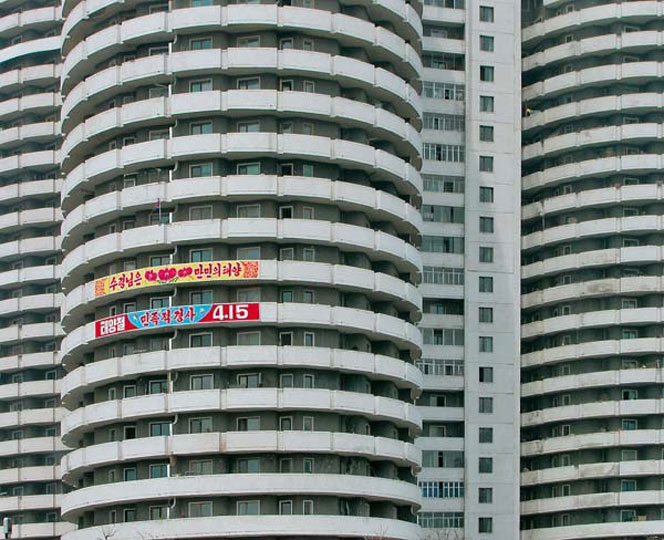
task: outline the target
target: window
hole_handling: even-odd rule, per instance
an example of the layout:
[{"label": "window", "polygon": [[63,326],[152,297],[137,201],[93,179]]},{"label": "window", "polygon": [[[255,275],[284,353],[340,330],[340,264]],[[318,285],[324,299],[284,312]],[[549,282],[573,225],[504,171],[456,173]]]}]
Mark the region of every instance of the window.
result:
[{"label": "window", "polygon": [[199,475],[212,474],[213,471],[212,460],[192,460],[189,464],[189,470],[187,471],[187,475]]},{"label": "window", "polygon": [[623,522],[627,522],[636,521],[636,511],[634,510],[621,510],[620,517],[621,521]]},{"label": "window", "polygon": [[213,374],[201,374],[197,375],[190,375],[190,390],[207,390],[213,388]]},{"label": "window", "polygon": [[253,501],[237,501],[237,515],[260,515],[260,501],[255,500]]},{"label": "window", "polygon": [[493,522],[491,517],[478,517],[478,533],[493,533]]},{"label": "window", "polygon": [[137,479],[137,469],[134,467],[124,468],[123,475],[124,481],[132,481]]},{"label": "window", "polygon": [[237,290],[237,302],[259,302],[261,299],[261,288],[243,288]]},{"label": "window", "polygon": [[304,346],[309,347],[314,347],[315,345],[315,334],[312,332],[304,332]]},{"label": "window", "polygon": [[463,329],[424,328],[422,328],[423,342],[428,345],[439,345],[460,346],[464,346],[464,333]]},{"label": "window", "polygon": [[480,141],[489,142],[494,142],[494,126],[481,125],[479,133]]},{"label": "window", "polygon": [[478,469],[479,473],[486,474],[493,472],[493,458],[487,457],[480,457],[478,461]]},{"label": "window", "polygon": [[247,374],[241,374],[237,375],[237,383],[238,387],[245,388],[257,388],[261,386],[261,373],[249,373]]},{"label": "window", "polygon": [[493,172],[494,168],[494,158],[491,156],[479,156],[479,170],[483,172]]},{"label": "window", "polygon": [[170,426],[171,426],[169,422],[154,422],[149,424],[149,436],[152,437],[162,436],[166,436],[170,435]]},{"label": "window", "polygon": [[237,122],[237,131],[241,133],[251,133],[260,132],[260,121],[246,121],[242,122]]},{"label": "window", "polygon": [[493,492],[492,488],[480,487],[478,490],[478,502],[484,504],[493,503]]},{"label": "window", "polygon": [[260,162],[256,162],[252,163],[245,163],[237,165],[237,175],[257,175],[261,173]]},{"label": "window", "polygon": [[621,423],[622,429],[623,430],[637,430],[638,428],[638,420],[634,419],[622,419]]},{"label": "window", "polygon": [[[151,100],[152,98],[167,97],[168,95],[168,88],[163,86],[155,86],[148,89],[148,96]],[[189,91],[195,91],[191,90],[191,86]]]},{"label": "window", "polygon": [[294,378],[292,374],[281,374],[280,377],[280,383],[279,383],[281,388],[290,388],[294,386]]},{"label": "window", "polygon": [[480,344],[480,352],[493,352],[493,337],[489,336],[480,336],[479,340]]},{"label": "window", "polygon": [[487,367],[481,366],[483,367],[479,367],[479,382],[484,383],[493,383],[493,367]]},{"label": "window", "polygon": [[253,247],[237,248],[236,255],[237,259],[242,260],[255,260],[260,259],[260,247],[252,246]]},{"label": "window", "polygon": [[291,332],[280,332],[279,335],[279,346],[292,346],[293,344],[293,333]]},{"label": "window", "polygon": [[250,205],[238,205],[236,209],[238,219],[239,218],[259,218],[261,211],[261,204],[252,204]]},{"label": "window", "polygon": [[314,81],[303,81],[303,92],[310,93],[315,93],[315,85]]},{"label": "window", "polygon": [[482,186],[480,187],[479,196],[480,202],[485,203],[494,203],[494,188],[490,187]]},{"label": "window", "polygon": [[213,45],[213,41],[212,38],[197,38],[195,39],[190,39],[189,46],[190,50],[196,50],[211,49]]},{"label": "window", "polygon": [[247,36],[243,37],[238,37],[236,41],[236,46],[244,48],[245,47],[260,47],[260,36]]},{"label": "window", "polygon": [[494,113],[494,96],[480,96],[480,112]]},{"label": "window", "polygon": [[166,393],[168,388],[166,379],[160,379],[156,380],[149,381],[147,391],[148,394],[155,394]]},{"label": "window", "polygon": [[312,500],[303,500],[303,507],[302,514],[305,515],[312,515],[314,512],[314,501]]},{"label": "window", "polygon": [[255,346],[260,345],[260,331],[253,332],[239,332],[237,335],[237,345],[242,346]]},{"label": "window", "polygon": [[211,501],[200,501],[196,502],[192,502],[188,503],[188,517],[208,517],[212,516],[213,509],[213,505]]},{"label": "window", "polygon": [[204,291],[192,291],[190,294],[190,304],[209,304],[213,302],[213,294],[211,290],[206,290]]},{"label": "window", "polygon": [[457,193],[464,193],[465,189],[465,185],[464,178],[462,177],[439,175],[427,174],[422,174],[423,186],[424,191],[434,192]]},{"label": "window", "polygon": [[305,177],[314,177],[314,165],[308,164],[303,164],[302,167],[302,175]]},{"label": "window", "polygon": [[464,223],[464,219],[465,211],[463,207],[436,205],[423,205],[421,208],[421,212],[424,221],[429,222],[452,223]]},{"label": "window", "polygon": [[622,400],[634,400],[638,399],[638,390],[634,389],[623,389],[621,393],[622,396]]},{"label": "window", "polygon": [[284,501],[279,501],[279,514],[282,515],[291,515],[293,512],[293,501],[291,500],[282,500]]},{"label": "window", "polygon": [[160,464],[151,464],[149,467],[149,478],[163,478],[168,477],[168,464],[164,463]]},{"label": "window", "polygon": [[479,16],[480,22],[485,22],[494,23],[494,8],[489,6],[480,6]]},{"label": "window", "polygon": [[621,480],[621,491],[636,491],[637,489],[637,484],[636,480],[630,479],[625,479]]},{"label": "window", "polygon": [[638,454],[636,449],[623,449],[621,452],[621,460],[623,461],[627,461],[638,460]]},{"label": "window", "polygon": [[313,474],[314,470],[314,458],[304,458],[303,461],[303,472],[307,474]]},{"label": "window", "polygon": [[479,397],[479,413],[489,414],[493,413],[493,397]]},{"label": "window", "polygon": [[248,458],[246,459],[239,459],[237,468],[239,473],[261,473],[261,462],[260,458]]},{"label": "window", "polygon": [[170,301],[170,297],[151,297],[150,300],[150,309],[158,309],[165,308],[169,307]]},{"label": "window", "polygon": [[446,162],[458,162],[460,163],[465,161],[465,146],[461,145],[432,143],[424,143],[422,157],[426,160]]},{"label": "window", "polygon": [[479,323],[493,323],[493,308],[489,307],[479,307]]},{"label": "window", "polygon": [[310,39],[303,39],[302,44],[302,49],[308,51],[313,51],[314,49],[314,40]]},{"label": "window", "polygon": [[260,77],[252,77],[250,78],[242,78],[237,80],[237,88],[246,90],[251,89],[260,89]]},{"label": "window", "polygon": [[493,293],[493,277],[487,276],[479,276],[479,292],[489,293]]},{"label": "window", "polygon": [[464,481],[418,481],[418,486],[421,490],[422,496],[426,498],[462,498],[464,495]]},{"label": "window", "polygon": [[424,252],[439,253],[455,253],[460,254],[464,253],[464,237],[452,237],[430,236],[423,236],[422,240],[421,249]]},{"label": "window", "polygon": [[212,333],[207,332],[205,333],[201,333],[193,334],[189,336],[189,346],[193,348],[196,347],[212,347]]},{"label": "window", "polygon": [[484,82],[493,82],[495,74],[494,73],[494,67],[492,66],[480,65],[480,80]]},{"label": "window", "polygon": [[423,98],[438,99],[456,101],[465,101],[465,85],[430,81],[423,81],[423,87],[422,94]]},{"label": "window", "polygon": [[494,37],[485,35],[480,35],[480,50],[488,52],[493,52],[494,50]]},{"label": "window", "polygon": [[196,135],[209,134],[213,133],[213,126],[212,122],[195,122],[190,124],[190,135]]},{"label": "window", "polygon": [[211,79],[201,80],[191,81],[189,84],[189,92],[196,92],[211,91],[213,88]]},{"label": "window", "polygon": [[126,385],[124,386],[123,387],[123,398],[128,398],[135,397],[136,395],[136,385]]},{"label": "window", "polygon": [[243,417],[237,419],[237,431],[255,431],[260,430],[260,417]]},{"label": "window", "polygon": [[622,298],[621,301],[621,308],[624,309],[636,309],[638,306],[638,300],[635,298]]},{"label": "window", "polygon": [[444,131],[451,131],[464,132],[465,128],[465,117],[461,115],[444,114],[424,113],[424,123],[423,125],[424,129],[428,129]]},{"label": "window", "polygon": [[493,247],[480,246],[479,251],[479,262],[484,263],[494,263],[494,251]]},{"label": "window", "polygon": [[479,443],[493,443],[493,428],[489,427],[479,427]]},{"label": "window", "polygon": [[314,431],[314,417],[312,416],[304,416],[303,419],[303,431]]},{"label": "window", "polygon": [[315,248],[313,247],[306,247],[302,249],[303,257],[303,261],[314,262],[315,260]]},{"label": "window", "polygon": [[315,380],[314,375],[310,374],[304,374],[303,377],[303,388],[314,388],[315,386]]},{"label": "window", "polygon": [[131,522],[136,521],[136,510],[134,509],[124,509],[123,512],[123,518],[124,522]]},{"label": "window", "polygon": [[494,233],[494,218],[490,217],[480,216],[479,221],[479,228],[481,233]]}]

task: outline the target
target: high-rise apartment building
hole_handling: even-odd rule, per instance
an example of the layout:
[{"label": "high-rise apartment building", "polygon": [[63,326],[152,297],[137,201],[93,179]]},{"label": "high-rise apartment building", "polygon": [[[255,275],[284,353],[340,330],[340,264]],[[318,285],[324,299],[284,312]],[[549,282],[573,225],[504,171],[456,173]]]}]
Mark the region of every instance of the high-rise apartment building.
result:
[{"label": "high-rise apartment building", "polygon": [[210,0],[173,1],[67,0],[62,5],[62,231],[63,343],[59,354],[67,373],[63,380],[63,442],[73,450],[62,460],[62,480],[73,489],[62,498],[63,518],[79,527],[67,539],[114,538],[382,538],[409,540],[420,536],[415,514],[421,503],[415,477],[421,457],[413,442],[422,427],[415,401],[423,379],[414,362],[420,355],[420,271],[421,201],[420,5],[399,0],[303,0],[290,2],[229,4]]},{"label": "high-rise apartment building", "polygon": [[0,517],[12,518],[14,538],[55,538],[73,527],[60,521],[60,459],[65,449],[60,440],[59,422],[61,417],[59,403],[61,370],[57,352],[63,331],[59,325],[61,297],[58,279],[59,233],[62,218],[59,208],[60,179],[58,156],[60,133],[58,123],[61,19],[56,1],[3,0],[0,5],[0,404]]},{"label": "high-rise apartment building", "polygon": [[424,498],[419,520],[429,538],[478,540],[484,538],[507,540],[518,538],[519,322],[519,156],[520,82],[519,3],[510,1],[427,0],[423,12],[423,219],[423,317],[420,327],[423,333],[423,353],[419,365],[424,375],[424,391],[420,401],[425,430],[417,443],[423,452],[423,469],[418,479]]},{"label": "high-rise apartment building", "polygon": [[662,505],[662,315],[662,133],[662,4],[658,2],[549,1],[524,3],[523,56],[523,184],[522,469],[522,539],[527,540],[559,540],[587,538],[655,539],[664,536]]}]

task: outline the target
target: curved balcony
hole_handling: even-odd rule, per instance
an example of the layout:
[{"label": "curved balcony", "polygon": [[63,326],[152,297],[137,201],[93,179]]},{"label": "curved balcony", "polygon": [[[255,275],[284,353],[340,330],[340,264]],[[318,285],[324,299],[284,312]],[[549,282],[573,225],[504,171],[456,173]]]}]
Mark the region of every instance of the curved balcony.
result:
[{"label": "curved balcony", "polygon": [[525,145],[522,150],[522,159],[525,161],[559,155],[596,146],[605,146],[611,144],[641,144],[645,142],[657,142],[664,137],[664,129],[660,123],[638,123],[594,128],[547,138],[541,142]]},{"label": "curved balcony", "polygon": [[650,537],[654,531],[659,531],[664,530],[664,522],[659,520],[648,520],[646,521],[618,522],[610,522],[608,527],[601,527],[596,523],[561,527],[541,528],[530,530],[524,530],[520,531],[520,536],[521,540],[567,540],[570,538],[577,538],[590,539],[595,538],[603,540],[610,538],[622,539],[628,537]]},{"label": "curved balcony", "polygon": [[275,90],[229,90],[174,94],[169,97],[148,99],[128,104],[105,111],[89,118],[72,129],[63,142],[61,153],[64,169],[68,170],[72,156],[81,157],[88,151],[98,145],[104,137],[116,136],[123,130],[152,126],[160,119],[180,121],[203,114],[210,118],[220,114],[235,115],[247,114],[255,115],[260,111],[269,114],[295,115],[306,118],[341,122],[345,128],[354,127],[367,130],[370,138],[384,138],[394,144],[397,152],[408,156],[417,167],[420,163],[421,139],[416,129],[393,113],[372,105],[340,97],[292,91],[282,92]]},{"label": "curved balcony", "polygon": [[0,176],[14,176],[26,170],[49,171],[57,167],[59,162],[57,152],[52,150],[45,150],[7,157],[0,159]]},{"label": "curved balcony", "polygon": [[59,408],[58,409],[50,408],[40,408],[36,409],[25,409],[21,411],[16,411],[0,413],[0,429],[11,429],[19,427],[45,425],[56,424],[60,422],[63,415],[63,410]]},{"label": "curved balcony", "polygon": [[[620,34],[610,33],[574,41],[545,49],[545,50],[523,57],[522,68],[524,72],[546,66],[552,63],[587,57],[605,56],[620,53],[629,54],[653,50],[659,47],[662,42],[662,36],[660,31],[638,31]],[[620,4],[608,5],[609,8],[620,7]],[[607,5],[599,6],[600,10]]]},{"label": "curved balcony", "polygon": [[645,385],[664,384],[664,370],[660,368],[641,368],[635,369],[612,370],[577,374],[571,376],[563,376],[550,378],[528,383],[523,383],[521,387],[522,397],[529,397],[553,393],[585,390],[635,385],[641,386]]},{"label": "curved balcony", "polygon": [[[209,159],[213,156],[224,155],[229,159],[273,158],[282,160],[303,158],[363,170],[393,183],[400,191],[414,195],[419,195],[422,181],[419,173],[411,164],[390,153],[367,145],[339,139],[331,139],[323,136],[266,133],[230,133],[225,134],[195,135],[137,143],[120,149],[108,151],[84,161],[69,172],[62,187],[62,207],[64,212],[68,212],[82,202],[82,190],[91,188],[103,181],[136,171],[142,168],[172,165],[179,160],[196,160]],[[10,160],[6,168],[18,168],[18,159],[25,156],[15,156],[0,161],[0,175],[3,171],[3,162]]]},{"label": "curved balcony", "polygon": [[624,506],[632,508],[639,506],[660,506],[662,502],[662,493],[658,491],[644,491],[598,493],[563,497],[556,497],[526,501],[521,501],[521,515],[530,515],[542,513],[546,513],[616,507]]},{"label": "curved balcony", "polygon": [[97,227],[112,219],[119,219],[124,213],[132,215],[141,210],[151,211],[156,200],[167,201],[172,204],[226,200],[232,197],[232,201],[263,199],[274,199],[281,201],[302,200],[313,203],[338,205],[345,211],[363,212],[371,221],[388,221],[402,234],[417,237],[421,234],[422,220],[420,212],[413,206],[394,195],[365,186],[320,178],[308,177],[265,175],[253,176],[251,185],[247,185],[247,176],[236,176],[192,178],[174,180],[168,183],[157,183],[126,188],[121,191],[108,193],[88,200],[69,212],[61,230],[63,247],[66,249],[80,244],[85,233],[93,227]]},{"label": "curved balcony", "polygon": [[640,265],[660,262],[664,253],[660,246],[649,245],[645,246],[627,247],[588,251],[575,254],[549,258],[541,261],[522,266],[522,279],[525,280],[559,273],[576,271],[580,268],[617,265]]},{"label": "curved balcony", "polygon": [[664,199],[664,188],[658,184],[644,184],[640,185],[617,185],[612,187],[595,189],[549,197],[540,202],[527,204],[522,207],[522,222],[537,219],[542,220],[542,216],[576,211],[591,208],[608,208],[614,206],[625,206],[649,204]]},{"label": "curved balcony", "polygon": [[0,90],[4,92],[11,92],[19,88],[24,84],[29,83],[37,85],[49,85],[58,83],[61,64],[43,64],[45,65],[29,66],[10,70],[0,74]]},{"label": "curved balcony", "polygon": [[58,269],[52,265],[47,266],[38,266],[19,269],[15,269],[0,273],[0,288],[7,287],[13,288],[17,285],[35,284],[38,283],[42,284],[52,282],[58,279]]},{"label": "curved balcony", "polygon": [[595,219],[581,222],[552,227],[523,236],[521,245],[522,250],[539,249],[547,245],[580,240],[601,236],[612,236],[624,234],[644,234],[663,229],[664,216],[658,215],[640,215],[627,217]]},{"label": "curved balcony", "polygon": [[[210,475],[194,477],[175,477],[132,481],[130,490],[125,482],[82,488],[62,496],[62,514],[66,519],[73,520],[88,508],[116,504],[128,504],[138,502],[143,500],[208,496],[212,497],[260,495],[319,495],[349,497],[360,497],[375,501],[386,501],[419,507],[420,501],[419,489],[416,485],[397,480],[369,477],[363,477],[361,482],[350,482],[348,475],[324,474],[260,473],[262,474],[236,474]],[[285,519],[290,520],[294,516],[289,516]]]},{"label": "curved balcony", "polygon": [[580,120],[600,114],[605,115],[624,113],[628,114],[633,113],[655,112],[664,108],[664,95],[651,92],[629,93],[621,95],[598,97],[556,106],[542,111],[533,111],[531,115],[522,119],[524,133],[544,127],[552,127],[562,122],[567,122],[575,120]]},{"label": "curved balcony", "polygon": [[525,354],[521,356],[522,368],[572,361],[613,356],[636,356],[664,352],[664,341],[660,338],[638,338],[636,339],[610,340],[601,340],[573,345],[555,347]]},{"label": "curved balcony", "polygon": [[[342,265],[297,261],[280,261],[267,260],[261,261],[260,276],[260,283],[301,283],[310,285],[329,286],[339,290],[361,292],[371,299],[384,300],[386,296],[401,311],[409,311],[415,321],[421,310],[421,295],[415,286],[399,279],[379,272]],[[96,298],[94,282],[89,282],[72,290],[66,295],[62,304],[62,324],[66,329],[81,323],[84,316],[110,300],[116,300],[133,296],[137,293],[136,289]],[[150,291],[173,292],[174,284],[164,284],[151,287]],[[178,284],[179,289],[185,284]]]},{"label": "curved balcony", "polygon": [[41,511],[56,508],[60,506],[61,495],[56,495],[51,494],[47,495],[35,495],[13,496],[0,497],[0,510],[3,514],[10,513],[32,511]]},{"label": "curved balcony", "polygon": [[413,365],[392,357],[363,352],[318,347],[317,348],[263,346],[230,346],[218,347],[194,348],[142,353],[104,360],[76,367],[69,365],[70,372],[62,380],[62,405],[72,410],[90,388],[150,374],[161,374],[183,370],[267,368],[289,369],[302,368],[339,371],[343,373],[361,374],[373,380],[388,380],[400,388],[409,388],[412,394],[419,394],[422,378],[421,372]]},{"label": "curved balcony", "polygon": [[627,461],[608,463],[594,463],[530,471],[521,473],[521,486],[529,486],[546,483],[565,482],[605,478],[626,478],[647,477],[664,475],[664,467],[661,460],[641,460],[637,461]]},{"label": "curved balcony", "polygon": [[147,83],[168,83],[174,77],[190,77],[222,72],[230,76],[243,74],[250,70],[257,73],[272,73],[280,75],[298,75],[328,79],[332,78],[339,83],[362,89],[375,98],[390,102],[394,106],[396,114],[405,118],[416,118],[421,116],[420,100],[416,89],[396,75],[384,69],[356,59],[317,52],[300,50],[280,50],[268,48],[233,48],[222,50],[216,49],[178,52],[170,54],[144,57],[96,72],[72,88],[63,103],[61,114],[63,134],[71,129],[72,122],[78,123],[104,99],[109,99],[121,89],[125,93]]},{"label": "curved balcony", "polygon": [[59,15],[59,9],[54,6],[49,7],[32,8],[22,11],[18,11],[4,16],[0,18],[0,34],[4,36],[10,36],[28,30],[41,31],[52,28],[61,22]]},{"label": "curved balcony", "polygon": [[637,176],[641,174],[654,174],[659,170],[664,160],[662,155],[656,154],[641,154],[639,155],[631,155],[596,158],[549,168],[522,177],[522,190],[526,191],[544,188],[567,182],[590,178],[598,178],[616,175],[618,170],[622,176]]},{"label": "curved balcony", "polygon": [[522,339],[528,339],[571,330],[581,330],[614,326],[639,326],[657,324],[663,322],[664,308],[636,308],[634,309],[609,309],[598,311],[589,311],[577,314],[554,317],[521,325]]},{"label": "curved balcony", "polygon": [[60,51],[60,36],[53,36],[51,37],[39,38],[23,42],[0,49],[0,63],[6,63],[18,60],[22,57],[35,54],[41,54],[48,51]]},{"label": "curved balcony", "polygon": [[[83,38],[85,34],[91,32],[98,15],[115,12],[136,4],[136,0],[80,0],[73,2],[63,2],[62,12],[66,17],[62,31],[64,38],[63,51],[66,55],[72,46]],[[403,0],[351,0],[346,5],[362,6],[368,11],[370,20],[379,20],[388,22],[394,26],[396,32],[409,42],[417,44],[422,36],[422,24],[419,14],[421,7],[417,1],[414,6]],[[306,27],[310,28],[312,18],[318,19],[324,17],[325,11],[317,10],[316,14],[307,20]],[[203,20],[202,25],[210,21]],[[263,6],[268,10],[270,6]]]},{"label": "curved balcony", "polygon": [[555,17],[542,22],[533,24],[523,29],[522,41],[524,46],[532,47],[537,42],[548,38],[552,35],[573,29],[578,30],[585,27],[609,24],[613,22],[619,22],[627,24],[631,22],[645,22],[661,15],[659,2],[651,0],[641,0],[627,3],[610,3],[592,6]]},{"label": "curved balcony", "polygon": [[39,143],[50,142],[55,138],[59,137],[60,133],[58,124],[54,122],[39,122],[41,123],[29,124],[7,129],[0,130],[0,149],[6,149],[16,147],[26,143]]},{"label": "curved balcony", "polygon": [[18,383],[13,383],[0,385],[0,399],[6,400],[9,399],[42,397],[60,393],[60,380],[52,380],[37,380]]},{"label": "curved balcony", "polygon": [[214,31],[239,32],[250,28],[254,31],[278,30],[292,32],[303,31],[337,41],[343,47],[363,48],[373,63],[387,61],[394,65],[397,74],[414,85],[419,90],[419,74],[422,69],[421,59],[415,49],[401,37],[384,28],[358,18],[340,13],[290,6],[266,5],[258,12],[250,5],[230,5],[189,8],[184,16],[180,10],[143,15],[90,34],[67,51],[62,68],[63,92],[67,93],[72,86],[67,81],[82,79],[84,74],[94,71],[94,66],[114,55],[127,51],[127,47],[151,41],[173,41],[177,35]]},{"label": "curved balcony", "polygon": [[38,437],[4,441],[0,442],[0,456],[6,457],[15,456],[23,456],[29,454],[50,454],[56,452],[64,452],[70,450],[61,441],[60,436],[50,436],[48,437]]},{"label": "curved balcony", "polygon": [[16,212],[4,214],[0,215],[0,232],[3,234],[10,234],[19,232],[24,227],[37,227],[41,225],[55,224],[62,221],[62,214],[59,208],[39,208],[23,210]]},{"label": "curved balcony", "polygon": [[623,84],[644,84],[650,82],[654,82],[660,78],[662,71],[662,63],[655,61],[638,62],[615,64],[607,64],[583,69],[551,77],[523,88],[523,100],[527,102],[532,100],[551,99],[563,93],[574,90],[578,91],[595,86],[602,86],[614,84],[619,81]]},{"label": "curved balcony", "polygon": [[31,482],[47,482],[60,481],[60,467],[54,466],[34,466],[30,467],[25,467],[0,470],[0,485]]},{"label": "curved balcony", "polygon": [[626,447],[651,446],[655,444],[661,444],[664,440],[664,430],[645,429],[641,430],[606,431],[538,440],[521,443],[521,456],[536,456],[555,453],[575,452],[582,448],[589,450],[602,448],[626,446]]},{"label": "curved balcony", "polygon": [[321,432],[294,432],[261,431],[257,432],[234,432],[174,435],[166,437],[155,437],[100,444],[72,451],[63,457],[61,464],[64,482],[75,485],[82,474],[95,468],[135,461],[157,459],[166,459],[170,456],[212,455],[218,452],[219,448],[224,448],[224,453],[230,456],[269,452],[287,455],[302,453],[331,454],[362,457],[373,461],[391,460],[400,466],[418,468],[421,460],[420,451],[414,444],[392,439],[347,433]]},{"label": "curved balcony", "polygon": [[[194,243],[228,241],[236,243],[252,241],[301,242],[319,245],[328,245],[356,252],[362,250],[372,259],[387,260],[394,263],[400,271],[417,273],[421,264],[420,254],[415,247],[390,234],[354,225],[316,220],[261,218],[251,219],[231,218],[223,220],[219,219],[179,222],[163,225],[153,225],[106,235],[89,241],[70,251],[65,257],[61,266],[64,289],[68,291],[78,284],[83,275],[95,266],[122,256],[127,257],[146,249],[154,250],[163,249],[168,246]],[[9,244],[0,244],[0,259],[3,253],[3,247]]]},{"label": "curved balcony", "polygon": [[[244,516],[221,516],[191,519],[184,518],[116,524],[113,528],[115,540],[132,540],[138,535],[149,537],[154,540],[167,540],[172,538],[174,529],[184,538],[234,538],[240,536],[262,538],[269,535],[288,538],[304,534],[323,537],[332,533],[337,537],[359,538],[379,536],[385,540],[411,540],[420,534],[420,528],[416,524],[393,519],[365,517],[323,515],[291,515],[287,516],[267,515],[255,515],[249,520]],[[87,540],[91,535],[102,534],[107,527],[101,526],[73,531],[63,535],[62,540]]]},{"label": "curved balcony", "polygon": [[634,417],[653,415],[661,415],[663,400],[659,399],[640,399],[636,400],[591,402],[575,405],[548,408],[521,414],[521,427],[542,426],[549,423],[565,421],[575,421],[602,418],[611,418],[619,416]]},{"label": "curved balcony", "polygon": [[[417,357],[421,346],[421,335],[418,329],[412,324],[391,316],[358,309],[315,304],[309,304],[260,302],[260,320],[252,322],[244,321],[232,322],[226,321],[220,324],[232,327],[242,327],[279,325],[300,326],[315,328],[334,328],[342,332],[346,331],[365,334],[369,339],[394,341],[399,347],[408,348]],[[60,351],[62,361],[66,362],[70,355],[80,354],[96,346],[117,338],[115,337],[95,338],[95,321],[69,331],[62,343]],[[0,330],[0,343],[5,333],[12,335],[13,327]],[[202,323],[207,328],[215,328],[216,323]],[[152,333],[152,330],[141,330],[141,335]],[[166,327],[158,327],[154,330],[164,331]],[[188,325],[193,329],[200,325]],[[28,327],[41,325],[26,325],[23,329]]]},{"label": "curved balcony", "polygon": [[16,118],[20,118],[32,114],[45,114],[49,112],[53,112],[61,106],[61,99],[55,92],[45,92],[10,99],[0,102],[0,118],[4,121],[9,121]]},{"label": "curved balcony", "polygon": [[2,357],[2,362],[0,362],[0,373],[7,371],[10,372],[26,369],[52,367],[54,368],[60,364],[55,352],[41,352],[37,353],[33,353],[9,356]]},{"label": "curved balcony", "polygon": [[522,309],[527,310],[566,301],[575,301],[581,298],[585,299],[624,295],[637,296],[652,294],[658,294],[662,289],[664,285],[662,278],[658,276],[641,276],[637,277],[612,278],[588,281],[553,287],[521,295]]},{"label": "curved balcony", "polygon": [[22,539],[31,538],[59,537],[75,530],[76,526],[67,522],[58,521],[54,522],[34,523],[14,524],[12,527],[12,533],[14,537]]},{"label": "curved balcony", "polygon": [[52,340],[58,337],[62,337],[64,333],[59,323],[48,322],[44,323],[24,324],[23,326],[11,326],[0,329],[0,342],[6,345],[15,344],[23,340],[37,340],[39,341]]},{"label": "curved balcony", "polygon": [[60,242],[59,237],[37,237],[7,242],[0,245],[0,260],[14,259],[18,256],[35,255],[41,255],[45,256],[57,253],[60,248]]},{"label": "curved balcony", "polygon": [[63,443],[70,444],[85,433],[112,423],[134,421],[159,416],[165,416],[183,413],[217,412],[232,413],[267,410],[276,411],[324,411],[332,414],[362,416],[375,421],[386,421],[419,433],[422,422],[417,407],[396,399],[338,390],[287,388],[235,388],[177,392],[166,394],[147,395],[119,400],[108,401],[80,407],[64,415],[61,422]]}]

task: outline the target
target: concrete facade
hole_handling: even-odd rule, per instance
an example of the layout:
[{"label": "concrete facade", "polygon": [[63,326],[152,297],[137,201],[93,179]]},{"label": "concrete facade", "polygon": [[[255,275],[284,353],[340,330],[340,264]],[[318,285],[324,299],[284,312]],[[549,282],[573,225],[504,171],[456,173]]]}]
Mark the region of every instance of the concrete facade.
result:
[{"label": "concrete facade", "polygon": [[423,470],[418,479],[425,499],[418,519],[428,538],[451,539],[518,538],[519,290],[519,167],[520,155],[519,4],[509,1],[487,1],[473,2],[432,0],[425,2],[423,17],[423,105],[424,109],[423,150],[423,286],[423,355],[419,365],[424,374],[424,396],[419,400],[424,420],[424,435],[416,443],[423,451]]}]

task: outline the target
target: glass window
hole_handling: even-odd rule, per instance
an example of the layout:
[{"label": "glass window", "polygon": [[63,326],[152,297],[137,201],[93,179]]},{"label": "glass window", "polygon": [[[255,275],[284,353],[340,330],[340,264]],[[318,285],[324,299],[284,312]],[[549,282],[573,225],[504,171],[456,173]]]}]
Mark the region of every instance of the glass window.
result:
[{"label": "glass window", "polygon": [[188,516],[193,518],[198,517],[208,517],[212,516],[213,509],[213,505],[211,501],[198,501],[188,503]]},{"label": "glass window", "polygon": [[205,333],[199,333],[190,335],[189,344],[190,347],[208,347],[212,346],[212,333],[207,332]]},{"label": "glass window", "polygon": [[209,134],[213,133],[213,122],[196,122],[190,124],[190,135],[196,135]]},{"label": "glass window", "polygon": [[252,163],[245,163],[237,165],[237,175],[256,175],[261,174],[261,167],[259,162],[254,162]]},{"label": "glass window", "polygon": [[189,84],[189,91],[193,93],[193,92],[197,92],[210,91],[213,89],[212,80],[210,79],[201,80],[191,81]]},{"label": "glass window", "polygon": [[494,37],[485,35],[480,35],[480,50],[487,52],[494,52]]},{"label": "glass window", "polygon": [[237,431],[255,431],[260,430],[260,417],[243,417],[237,419]]},{"label": "glass window", "polygon": [[487,22],[494,23],[494,8],[489,6],[480,6],[479,17],[481,22]]},{"label": "glass window", "polygon": [[260,503],[257,499],[253,501],[237,501],[237,515],[260,515]]},{"label": "glass window", "polygon": [[492,443],[493,441],[493,428],[489,427],[479,427],[479,442],[482,443]]},{"label": "glass window", "polygon": [[195,39],[190,39],[189,44],[190,50],[196,50],[211,49],[213,45],[213,41],[212,38],[197,38]]},{"label": "glass window", "polygon": [[190,173],[190,177],[194,178],[199,177],[205,177],[212,176],[213,168],[211,163],[203,163],[201,164],[191,165],[189,168]]},{"label": "glass window", "polygon": [[190,390],[207,390],[213,388],[214,378],[212,374],[200,374],[196,375],[190,375]]},{"label": "glass window", "polygon": [[246,90],[251,89],[260,89],[260,77],[252,77],[250,78],[243,78],[237,80],[237,88]]}]

